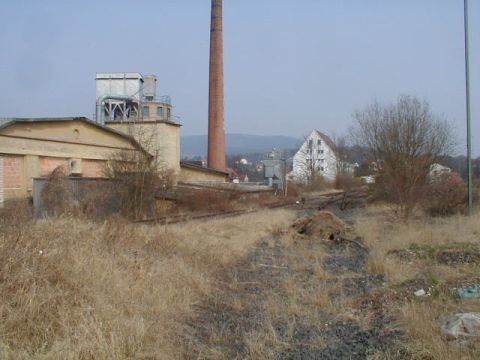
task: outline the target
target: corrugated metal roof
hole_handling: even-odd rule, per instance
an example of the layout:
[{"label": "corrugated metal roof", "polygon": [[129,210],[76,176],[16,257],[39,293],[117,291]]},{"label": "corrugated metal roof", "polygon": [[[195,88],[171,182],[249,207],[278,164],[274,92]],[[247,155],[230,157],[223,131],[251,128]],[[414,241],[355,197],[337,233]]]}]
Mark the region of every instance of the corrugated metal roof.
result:
[{"label": "corrugated metal roof", "polygon": [[96,75],[95,79],[139,79],[143,80],[143,75],[137,72],[113,72],[111,73],[96,73]]}]

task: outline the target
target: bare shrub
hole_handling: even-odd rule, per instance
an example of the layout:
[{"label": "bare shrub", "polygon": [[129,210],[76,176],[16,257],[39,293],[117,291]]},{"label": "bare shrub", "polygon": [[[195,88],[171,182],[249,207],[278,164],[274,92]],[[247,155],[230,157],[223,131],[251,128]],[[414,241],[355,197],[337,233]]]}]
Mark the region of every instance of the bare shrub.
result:
[{"label": "bare shrub", "polygon": [[59,215],[71,213],[74,208],[73,194],[66,178],[66,172],[64,166],[56,167],[49,176],[42,191],[41,195],[43,203],[43,209],[45,214],[52,215]]},{"label": "bare shrub", "polygon": [[15,226],[19,225],[20,226],[32,220],[33,211],[31,199],[23,199],[19,200],[9,200],[4,203],[4,207],[0,209],[0,226],[2,225]]},{"label": "bare shrub", "polygon": [[323,191],[327,189],[331,188],[331,183],[322,176],[317,174],[309,183],[305,185],[304,190],[307,192],[314,192]]},{"label": "bare shrub", "polygon": [[467,189],[466,185],[460,177],[452,174],[447,174],[435,179],[426,187],[426,194],[424,204],[425,209],[430,216],[448,216],[465,211],[466,207],[467,193]]},{"label": "bare shrub", "polygon": [[359,180],[347,174],[342,174],[340,173],[335,177],[334,186],[337,189],[341,189],[345,191],[350,191],[355,189],[361,186],[361,184]]},{"label": "bare shrub", "polygon": [[289,180],[287,187],[287,196],[297,198],[300,196],[301,196],[303,189],[302,185],[297,183],[291,182]]},{"label": "bare shrub", "polygon": [[427,181],[428,174],[431,166],[441,156],[449,152],[453,146],[452,133],[448,124],[432,114],[428,104],[410,96],[400,96],[395,104],[385,106],[375,103],[365,109],[354,114],[356,123],[352,131],[353,138],[359,145],[367,147],[375,159],[380,176],[377,185],[384,199],[394,205],[399,214],[405,219],[409,217],[413,210],[420,202],[420,194]]},{"label": "bare shrub", "polygon": [[194,191],[190,194],[182,201],[182,205],[191,211],[223,211],[235,209],[239,207],[240,194],[232,191],[222,191],[206,189]]},{"label": "bare shrub", "polygon": [[137,151],[122,151],[114,155],[110,160],[106,172],[107,176],[114,181],[115,185],[113,189],[119,204],[120,211],[123,215],[137,219],[154,216],[155,212],[156,195],[169,189],[173,186],[175,180],[173,171],[159,162],[158,158],[152,156],[145,152]]}]

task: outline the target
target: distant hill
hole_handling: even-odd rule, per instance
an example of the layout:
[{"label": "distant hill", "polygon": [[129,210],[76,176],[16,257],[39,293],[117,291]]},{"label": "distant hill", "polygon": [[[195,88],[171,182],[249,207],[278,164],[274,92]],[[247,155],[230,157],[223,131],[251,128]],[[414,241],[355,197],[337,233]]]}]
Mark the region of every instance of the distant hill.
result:
[{"label": "distant hill", "polygon": [[[296,149],[303,140],[288,136],[269,136],[238,134],[226,134],[226,149],[227,155],[231,155],[266,152],[274,148],[283,150]],[[207,135],[197,135],[193,136],[182,136],[181,141],[181,157],[206,156],[207,152]]]}]

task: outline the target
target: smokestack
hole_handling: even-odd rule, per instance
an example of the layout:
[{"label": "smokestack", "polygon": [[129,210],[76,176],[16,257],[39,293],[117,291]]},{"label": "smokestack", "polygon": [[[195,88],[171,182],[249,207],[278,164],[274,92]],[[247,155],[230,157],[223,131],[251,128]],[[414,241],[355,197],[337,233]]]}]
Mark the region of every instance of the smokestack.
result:
[{"label": "smokestack", "polygon": [[222,4],[223,0],[212,0],[211,17],[210,52],[209,79],[209,118],[208,141],[208,166],[218,170],[225,171],[225,142],[224,119],[224,95],[223,72],[223,33]]}]

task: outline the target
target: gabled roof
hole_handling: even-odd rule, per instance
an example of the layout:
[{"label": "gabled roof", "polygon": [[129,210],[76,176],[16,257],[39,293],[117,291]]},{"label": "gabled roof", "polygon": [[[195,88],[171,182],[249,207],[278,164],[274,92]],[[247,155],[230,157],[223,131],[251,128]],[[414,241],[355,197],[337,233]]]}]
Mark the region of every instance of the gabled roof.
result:
[{"label": "gabled roof", "polygon": [[25,123],[41,123],[66,122],[79,121],[85,123],[102,130],[123,138],[129,141],[133,145],[145,151],[141,145],[132,137],[119,131],[115,130],[111,128],[100,124],[89,119],[85,117],[44,117],[40,118],[7,118],[3,119],[3,123],[0,123],[0,130],[8,127],[14,124]]},{"label": "gabled roof", "polygon": [[329,136],[323,133],[316,129],[314,130],[318,135],[331,149],[335,151],[336,147],[335,143],[332,140]]}]

